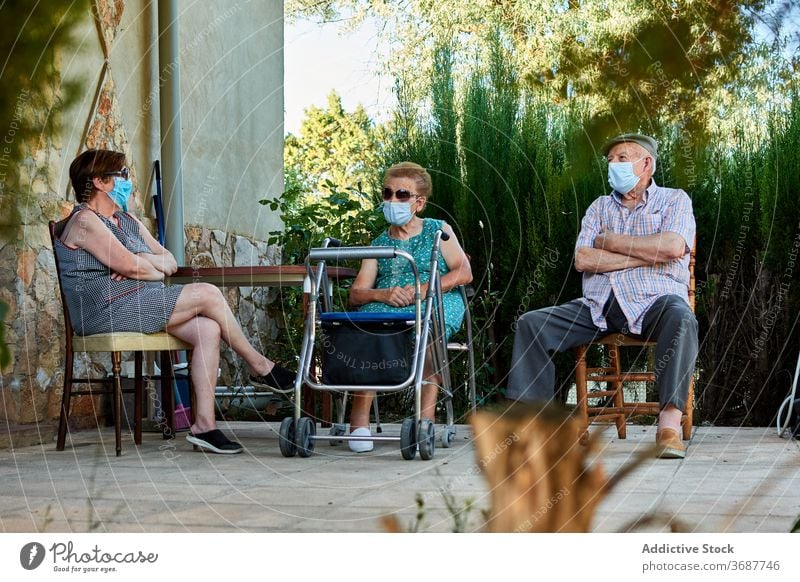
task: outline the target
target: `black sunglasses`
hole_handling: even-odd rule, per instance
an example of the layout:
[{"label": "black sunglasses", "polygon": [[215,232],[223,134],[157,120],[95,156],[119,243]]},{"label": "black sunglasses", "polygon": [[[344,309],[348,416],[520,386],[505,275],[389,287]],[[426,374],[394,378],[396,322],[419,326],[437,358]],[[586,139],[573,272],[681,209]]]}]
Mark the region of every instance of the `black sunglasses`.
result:
[{"label": "black sunglasses", "polygon": [[406,189],[399,189],[395,191],[387,187],[382,189],[382,198],[386,201],[391,200],[393,196],[399,201],[408,201],[412,197],[419,197],[419,194],[414,194]]},{"label": "black sunglasses", "polygon": [[104,176],[120,176],[122,179],[127,180],[129,179],[129,170],[127,167],[123,167],[122,169],[118,171],[105,173]]}]

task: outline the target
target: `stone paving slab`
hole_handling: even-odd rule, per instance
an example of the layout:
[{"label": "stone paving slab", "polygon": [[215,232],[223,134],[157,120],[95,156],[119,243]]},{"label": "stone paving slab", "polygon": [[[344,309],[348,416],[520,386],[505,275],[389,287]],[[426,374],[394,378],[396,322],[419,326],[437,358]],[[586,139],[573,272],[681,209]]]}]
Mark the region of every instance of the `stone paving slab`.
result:
[{"label": "stone paving slab", "polygon": [[0,419],[0,450],[23,447],[42,444],[48,440],[49,435],[53,434],[56,426],[51,423],[42,423],[38,425],[25,425],[13,424],[4,419]]},{"label": "stone paving slab", "polygon": [[[455,527],[454,512],[470,506],[464,529],[479,532],[489,503],[488,491],[478,469],[468,427],[460,426],[452,448],[437,448],[433,461],[403,461],[397,443],[377,443],[374,452],[358,455],[343,446],[332,447],[320,441],[312,458],[284,458],[279,454],[275,423],[228,423],[221,427],[247,447],[242,455],[226,456],[194,452],[183,434],[168,442],[156,434],[146,434],[140,448],[126,435],[121,458],[114,457],[113,433],[109,428],[73,434],[66,451],[56,452],[54,443],[0,451],[0,532],[130,531],[137,532],[380,532],[384,516],[394,516],[406,530],[449,532]],[[685,460],[648,460],[599,505],[593,530],[613,533],[645,515],[678,516],[687,531],[787,532],[800,514],[800,449],[797,442],[777,438],[773,429],[759,428],[698,427]],[[620,441],[613,430],[603,430],[596,459],[610,475],[654,442],[654,427],[628,426],[628,438]],[[662,531],[667,517],[638,531]],[[398,426],[387,425],[384,434],[398,434]]]},{"label": "stone paving slab", "polygon": [[[778,438],[773,428],[700,427],[695,430],[685,459],[680,461],[660,460],[649,461],[622,483],[619,488],[600,505],[594,527],[595,531],[619,531],[623,525],[646,513],[677,516],[690,532],[788,532],[800,514],[800,446],[798,442]],[[613,430],[605,431],[600,456],[609,473],[629,462],[635,453],[654,442],[654,427],[628,427],[628,439],[618,440]],[[663,526],[639,531],[667,531]]]}]

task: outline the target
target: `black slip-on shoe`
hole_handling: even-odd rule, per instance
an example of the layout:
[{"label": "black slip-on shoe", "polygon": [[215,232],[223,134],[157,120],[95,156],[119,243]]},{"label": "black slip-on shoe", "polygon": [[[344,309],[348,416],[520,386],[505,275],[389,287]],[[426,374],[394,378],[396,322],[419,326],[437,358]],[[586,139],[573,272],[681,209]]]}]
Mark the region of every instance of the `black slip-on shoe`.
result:
[{"label": "black slip-on shoe", "polygon": [[269,374],[256,376],[251,375],[250,379],[253,385],[284,390],[292,387],[294,384],[296,373],[275,364]]},{"label": "black slip-on shoe", "polygon": [[187,441],[194,445],[218,454],[234,454],[241,453],[243,448],[239,443],[231,441],[218,429],[202,433],[194,434],[190,433],[187,437]]}]

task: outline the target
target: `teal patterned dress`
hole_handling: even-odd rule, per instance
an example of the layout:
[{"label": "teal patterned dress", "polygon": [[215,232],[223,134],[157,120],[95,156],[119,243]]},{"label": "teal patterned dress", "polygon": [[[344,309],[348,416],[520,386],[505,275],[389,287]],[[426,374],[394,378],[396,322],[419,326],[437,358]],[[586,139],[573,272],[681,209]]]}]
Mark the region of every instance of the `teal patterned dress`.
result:
[{"label": "teal patterned dress", "polygon": [[[401,249],[413,256],[419,272],[421,284],[428,283],[430,278],[430,261],[435,232],[443,227],[444,221],[428,218],[424,218],[421,233],[407,240],[392,239],[386,230],[373,241],[371,246],[389,246]],[[378,273],[375,288],[380,289],[414,284],[414,276],[409,262],[401,257],[394,259],[378,259]],[[445,322],[445,332],[447,340],[461,327],[465,311],[465,306],[458,288],[443,294],[443,303]],[[370,312],[414,312],[414,304],[404,307],[394,307],[381,302],[372,302],[362,306],[359,311]],[[438,264],[441,277],[450,270],[439,250]]]}]

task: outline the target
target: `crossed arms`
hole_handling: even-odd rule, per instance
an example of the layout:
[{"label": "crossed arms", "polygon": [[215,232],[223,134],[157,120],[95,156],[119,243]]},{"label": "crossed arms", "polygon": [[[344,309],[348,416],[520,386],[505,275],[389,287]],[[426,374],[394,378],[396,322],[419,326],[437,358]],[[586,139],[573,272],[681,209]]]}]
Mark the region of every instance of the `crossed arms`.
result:
[{"label": "crossed arms", "polygon": [[167,275],[173,274],[177,267],[175,259],[170,252],[158,243],[140,221],[134,217],[139,226],[139,231],[145,243],[152,253],[131,253],[112,233],[92,211],[82,210],[69,222],[76,222],[62,241],[67,244],[85,249],[112,271],[111,277],[117,281],[127,278],[148,281],[161,281]]},{"label": "crossed arms", "polygon": [[680,234],[673,232],[666,232],[643,236],[637,236],[613,233],[608,231],[602,231],[594,238],[594,247],[577,247],[575,257],[575,267],[578,272],[602,273],[672,261],[681,258],[685,253],[686,243]]}]

